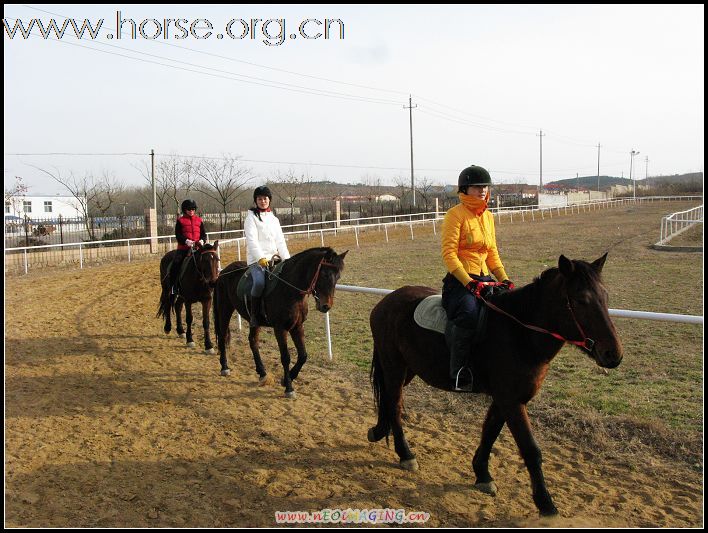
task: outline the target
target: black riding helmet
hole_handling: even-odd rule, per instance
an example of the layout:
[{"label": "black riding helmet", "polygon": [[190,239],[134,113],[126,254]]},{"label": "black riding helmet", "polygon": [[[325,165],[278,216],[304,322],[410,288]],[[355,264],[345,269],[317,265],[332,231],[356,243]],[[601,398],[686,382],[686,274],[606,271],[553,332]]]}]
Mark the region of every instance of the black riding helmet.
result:
[{"label": "black riding helmet", "polygon": [[195,201],[191,199],[187,199],[183,201],[181,205],[181,209],[182,213],[186,213],[187,209],[192,209],[196,210],[197,209],[197,205]]},{"label": "black riding helmet", "polygon": [[254,190],[253,195],[253,201],[256,202],[256,198],[259,196],[267,196],[271,202],[272,200],[272,194],[270,190],[267,186],[259,186]]},{"label": "black riding helmet", "polygon": [[480,186],[484,186],[486,185],[491,186],[492,182],[489,172],[481,166],[471,165],[463,170],[460,174],[458,180],[458,192],[466,192],[467,187],[474,185]]}]

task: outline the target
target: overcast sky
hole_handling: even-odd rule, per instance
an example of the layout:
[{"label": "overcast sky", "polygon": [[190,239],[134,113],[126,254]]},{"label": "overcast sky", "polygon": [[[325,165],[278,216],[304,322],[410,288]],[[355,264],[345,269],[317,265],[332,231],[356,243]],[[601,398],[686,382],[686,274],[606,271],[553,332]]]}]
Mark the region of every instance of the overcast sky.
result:
[{"label": "overcast sky", "polygon": [[[391,185],[395,176],[410,177],[409,93],[413,98],[413,137],[415,176],[441,184],[455,183],[460,170],[472,163],[488,167],[495,181],[538,183],[542,129],[543,181],[596,174],[600,142],[600,174],[628,177],[632,149],[641,152],[633,159],[636,177],[704,171],[704,6],[411,6],[252,6],[48,5],[4,5],[4,174],[6,185],[21,175],[33,194],[67,192],[32,166],[79,176],[108,172],[127,184],[146,184],[136,167],[149,161],[148,153],[217,157],[227,154],[239,156],[260,180],[289,171],[339,182],[358,182],[368,175]],[[27,39],[7,34],[20,19],[26,29],[33,18],[63,26],[65,19],[104,21],[97,38],[77,40],[70,25],[62,38],[43,39],[36,25]],[[121,39],[116,39],[117,11],[124,21]],[[324,36],[325,19],[341,20],[330,25],[328,39]],[[177,27],[163,19],[183,19]],[[132,19],[137,36],[131,39]]]}]

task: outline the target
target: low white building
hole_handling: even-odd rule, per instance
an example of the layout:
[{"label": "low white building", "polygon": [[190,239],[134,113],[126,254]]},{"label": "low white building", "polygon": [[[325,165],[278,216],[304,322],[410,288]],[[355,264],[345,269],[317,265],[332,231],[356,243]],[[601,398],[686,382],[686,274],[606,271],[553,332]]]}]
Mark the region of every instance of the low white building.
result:
[{"label": "low white building", "polygon": [[22,218],[26,216],[33,219],[61,218],[78,218],[83,217],[79,201],[72,196],[58,195],[49,196],[29,195],[24,195],[5,200],[5,215],[16,216]]}]

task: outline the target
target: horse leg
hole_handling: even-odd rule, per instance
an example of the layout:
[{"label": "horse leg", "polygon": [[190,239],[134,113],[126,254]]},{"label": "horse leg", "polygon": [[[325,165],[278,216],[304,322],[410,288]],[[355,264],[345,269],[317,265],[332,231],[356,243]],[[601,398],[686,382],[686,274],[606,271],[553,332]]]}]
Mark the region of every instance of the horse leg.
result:
[{"label": "horse leg", "polygon": [[284,372],[284,377],[281,383],[285,388],[285,396],[289,398],[293,398],[296,396],[293,388],[289,370],[290,362],[290,356],[287,344],[287,331],[280,328],[274,328],[275,334],[281,354],[281,361]]},{"label": "horse leg", "polygon": [[176,325],[176,332],[180,338],[185,338],[185,332],[182,320],[182,310],[184,305],[184,301],[181,297],[177,296],[175,300],[174,306]]},{"label": "horse leg", "polygon": [[226,349],[230,342],[230,330],[229,326],[231,317],[233,313],[233,308],[222,310],[220,306],[216,306],[214,310],[215,314],[219,314],[218,321],[215,317],[215,325],[220,360],[221,369],[220,374],[223,376],[227,376],[230,374],[230,370],[228,366]]},{"label": "horse leg", "polygon": [[548,516],[557,515],[558,512],[546,487],[542,469],[542,455],[539,447],[533,437],[525,404],[517,404],[515,405],[505,406],[502,410],[506,422],[518,446],[530,476],[532,488],[533,499],[541,515]]},{"label": "horse leg", "polygon": [[386,390],[389,396],[388,401],[387,412],[394,414],[391,423],[391,429],[393,434],[395,450],[399,457],[401,467],[406,470],[414,471],[418,470],[418,464],[414,454],[412,453],[405,437],[402,425],[403,407],[403,389],[406,373],[406,369],[402,369],[395,372],[390,372],[385,376],[386,382]]},{"label": "horse leg", "polygon": [[259,384],[262,385],[266,384],[267,373],[263,364],[258,346],[260,327],[249,327],[249,345],[253,355],[254,361],[259,378]]},{"label": "horse leg", "polygon": [[295,364],[290,371],[291,380],[295,380],[307,359],[307,354],[304,341],[304,328],[302,322],[293,330],[291,330],[290,334],[296,347],[298,356]]},{"label": "horse leg", "polygon": [[165,334],[169,334],[172,328],[171,319],[172,306],[170,300],[171,300],[170,289],[163,286],[160,300],[161,302],[161,307],[163,311],[163,315],[165,320],[164,330]]},{"label": "horse leg", "polygon": [[215,353],[211,339],[210,334],[210,319],[211,303],[211,298],[206,301],[202,302],[203,321],[203,325],[205,338],[204,343],[205,349],[205,353],[210,355]]},{"label": "horse leg", "polygon": [[504,425],[505,421],[496,404],[492,403],[488,411],[482,430],[481,442],[475,453],[472,463],[473,469],[476,475],[476,481],[475,486],[481,491],[491,495],[495,495],[497,491],[496,486],[491,475],[490,475],[488,466],[489,458],[493,445]]},{"label": "horse leg", "polygon": [[195,347],[193,336],[192,325],[193,322],[192,305],[191,303],[185,302],[187,331],[186,334],[187,346],[191,348]]}]

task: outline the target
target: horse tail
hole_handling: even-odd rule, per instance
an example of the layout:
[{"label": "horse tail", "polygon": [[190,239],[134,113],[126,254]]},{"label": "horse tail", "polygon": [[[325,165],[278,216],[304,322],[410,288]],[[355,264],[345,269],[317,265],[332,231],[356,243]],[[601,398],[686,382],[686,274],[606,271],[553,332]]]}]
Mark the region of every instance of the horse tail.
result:
[{"label": "horse tail", "polygon": [[376,426],[369,429],[368,438],[369,442],[375,442],[382,439],[385,435],[388,445],[388,436],[390,431],[393,414],[391,410],[390,402],[387,398],[385,383],[384,372],[377,349],[374,346],[370,375],[370,379],[372,386],[376,410],[378,414],[378,422]]}]

